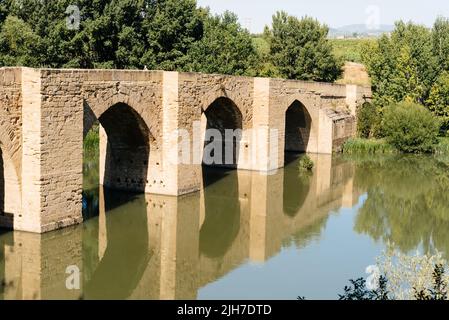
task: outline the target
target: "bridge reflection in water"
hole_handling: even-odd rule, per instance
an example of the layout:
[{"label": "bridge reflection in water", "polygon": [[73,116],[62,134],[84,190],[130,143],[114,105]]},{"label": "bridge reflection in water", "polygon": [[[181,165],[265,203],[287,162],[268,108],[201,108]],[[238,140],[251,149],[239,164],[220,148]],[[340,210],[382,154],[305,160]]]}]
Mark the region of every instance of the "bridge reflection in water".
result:
[{"label": "bridge reflection in water", "polygon": [[[3,284],[0,297],[6,299],[50,299],[54,298],[71,299],[125,299],[195,299],[199,289],[224,276],[247,261],[264,262],[278,253],[287,240],[294,238],[297,246],[303,246],[311,239],[318,237],[330,213],[342,207],[353,207],[361,193],[353,187],[353,168],[351,164],[326,155],[312,156],[316,166],[312,175],[300,174],[296,158],[284,169],[273,175],[261,175],[257,172],[205,168],[202,191],[178,198],[152,195],[137,195],[105,190],[101,188],[85,193],[85,224],[42,235],[19,232],[10,232],[0,235],[0,278]],[[81,290],[67,290],[66,285],[66,267],[72,265],[78,266],[81,273]]]}]

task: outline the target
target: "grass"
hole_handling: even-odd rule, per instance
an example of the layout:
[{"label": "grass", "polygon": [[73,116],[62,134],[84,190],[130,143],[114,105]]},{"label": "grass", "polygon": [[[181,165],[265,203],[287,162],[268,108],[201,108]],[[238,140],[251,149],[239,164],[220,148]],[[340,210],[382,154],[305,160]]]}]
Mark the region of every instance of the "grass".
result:
[{"label": "grass", "polygon": [[370,139],[354,138],[349,140],[343,145],[342,152],[345,154],[391,154],[398,153],[397,149],[385,141],[381,139]]},{"label": "grass", "polygon": [[[379,139],[374,139],[352,138],[347,141],[343,146],[342,151],[345,154],[394,154],[399,152],[395,147],[389,144],[385,140]],[[434,154],[439,155],[449,155],[449,137],[440,137],[439,142],[434,148]]]}]

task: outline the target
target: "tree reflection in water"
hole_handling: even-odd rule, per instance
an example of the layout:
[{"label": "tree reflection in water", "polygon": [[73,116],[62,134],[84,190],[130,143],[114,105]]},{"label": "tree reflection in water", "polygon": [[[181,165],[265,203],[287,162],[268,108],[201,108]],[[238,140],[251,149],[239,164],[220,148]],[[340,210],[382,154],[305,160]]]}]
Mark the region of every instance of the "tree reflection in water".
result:
[{"label": "tree reflection in water", "polygon": [[415,155],[402,155],[376,158],[370,157],[352,158],[356,166],[355,177],[355,184],[359,187],[367,190],[367,199],[356,218],[355,228],[357,232],[366,234],[376,240],[388,241],[394,243],[397,248],[404,252],[408,252],[422,246],[424,252],[432,252],[436,249],[444,254],[446,258],[449,257],[449,198],[449,168],[448,164],[434,157]]}]

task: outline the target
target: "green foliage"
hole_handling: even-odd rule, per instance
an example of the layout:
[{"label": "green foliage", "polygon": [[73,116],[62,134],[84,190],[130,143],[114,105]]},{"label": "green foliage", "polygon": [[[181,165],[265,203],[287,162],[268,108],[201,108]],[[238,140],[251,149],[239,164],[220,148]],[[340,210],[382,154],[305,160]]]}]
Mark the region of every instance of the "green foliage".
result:
[{"label": "green foliage", "polygon": [[362,278],[354,280],[350,280],[351,286],[345,286],[343,294],[339,295],[339,300],[390,300],[389,296],[389,292],[387,290],[387,286],[388,280],[384,276],[380,276],[378,283],[379,285],[376,290],[371,290],[367,289],[366,284],[366,280]]},{"label": "green foliage", "polygon": [[449,129],[449,58],[449,18],[437,18],[431,31],[424,26],[411,23],[397,22],[396,27],[390,36],[384,35],[375,42],[364,43],[362,51],[362,60],[366,65],[371,78],[375,104],[379,106],[384,107],[390,104],[405,101],[423,104],[438,117],[442,120],[442,130],[445,134]]},{"label": "green foliage", "polygon": [[433,288],[429,289],[424,289],[418,290],[414,288],[415,292],[415,296],[416,300],[447,300],[447,283],[444,278],[445,274],[445,267],[441,264],[436,264],[432,275],[433,277]]},{"label": "green foliage", "polygon": [[357,132],[360,138],[370,138],[375,136],[380,124],[381,118],[376,106],[372,103],[366,102],[358,108],[357,113]]},{"label": "green foliage", "polygon": [[388,143],[392,145],[402,152],[411,153],[428,152],[432,152],[435,144],[438,142],[439,122],[433,117],[431,113],[422,106],[412,103],[400,103],[388,106],[385,110],[382,125],[382,130]]},{"label": "green foliage", "polygon": [[342,69],[342,61],[338,61],[334,55],[332,46],[327,38],[328,32],[328,27],[320,24],[317,20],[307,17],[300,19],[289,15],[285,12],[278,12],[273,16],[272,29],[264,31],[270,43],[270,51],[272,62],[279,70],[282,76],[289,79],[293,79],[323,81],[334,81],[341,75]]},{"label": "green foliage", "polygon": [[40,65],[39,56],[34,54],[40,51],[42,42],[41,38],[35,34],[29,25],[19,18],[12,16],[8,16],[3,25],[0,34],[0,52],[4,54],[0,54],[0,65],[7,65],[30,66],[32,67]]},{"label": "green foliage", "polygon": [[439,142],[434,148],[435,155],[436,154],[445,155],[449,155],[449,137],[441,137],[437,140],[439,140]]},{"label": "green foliage", "polygon": [[360,63],[362,62],[362,51],[365,46],[371,43],[375,43],[375,40],[371,39],[331,39],[329,40],[333,47],[333,51],[335,56],[339,59],[345,61]]},{"label": "green foliage", "polygon": [[[328,29],[311,18],[297,19],[280,12],[274,17],[272,31],[267,27],[263,35],[254,37],[240,25],[235,14],[228,12],[214,17],[208,9],[198,8],[196,0],[63,0],[54,1],[22,0],[18,1],[0,1],[0,66],[18,66],[65,68],[93,68],[148,69],[187,71],[241,75],[332,81],[341,73],[341,65],[332,54],[332,46],[326,38]],[[80,9],[81,18],[78,30],[67,29],[68,5],[77,5]],[[290,34],[286,37],[282,36],[286,32]]]},{"label": "green foliage", "polygon": [[[388,279],[384,276],[380,276],[378,283],[379,285],[376,290],[371,290],[367,289],[365,279],[361,278],[354,280],[350,280],[350,286],[345,286],[343,294],[339,295],[339,300],[392,300],[397,297],[389,297],[390,293],[387,289],[388,283]],[[416,300],[447,300],[447,283],[444,278],[445,274],[445,269],[443,265],[436,264],[432,275],[433,281],[433,287],[430,289],[419,289],[414,288],[414,296]],[[303,301],[304,298],[300,297]]]},{"label": "green foliage", "polygon": [[[203,37],[203,24],[204,12],[196,7],[195,0],[88,0],[65,0],[55,1],[23,0],[20,5],[14,1],[5,7],[4,12],[23,21],[34,34],[42,40],[32,42],[40,44],[39,48],[32,48],[22,54],[36,60],[32,63],[26,63],[27,66],[98,68],[143,68],[145,64],[150,69],[181,70],[187,62],[187,53],[193,44]],[[77,5],[81,12],[81,21],[79,30],[69,30],[66,25],[67,14],[65,12],[68,5]],[[2,65],[17,65],[22,59],[16,52],[8,53],[8,47],[3,45],[0,49],[0,56],[9,55],[16,59],[0,60]]]},{"label": "green foliage", "polygon": [[185,69],[189,71],[238,75],[248,75],[250,71],[254,66],[257,58],[255,47],[253,45],[253,41],[249,32],[240,26],[237,15],[227,11],[223,15],[215,16],[209,16],[205,19],[204,26],[204,37],[199,41],[194,44],[189,52],[189,57],[190,61],[187,65]]},{"label": "green foliage", "polygon": [[311,171],[313,168],[314,167],[314,163],[309,156],[305,155],[300,159],[299,164],[299,169],[303,171]]},{"label": "green foliage", "polygon": [[433,112],[433,114],[440,118],[442,124],[441,128],[444,133],[447,133],[449,130],[449,72],[443,71],[432,86],[429,97],[426,102],[427,107],[428,106],[429,110]]},{"label": "green foliage", "polygon": [[94,154],[98,153],[99,149],[99,123],[97,122],[88,132],[85,138],[84,139],[84,153],[87,154]]},{"label": "green foliage", "polygon": [[341,151],[345,154],[393,154],[398,152],[396,148],[389,144],[385,140],[379,139],[369,139],[358,138],[354,138],[347,140],[344,144]]},{"label": "green foliage", "polygon": [[167,0],[163,1],[150,1],[148,8],[148,14],[143,23],[145,34],[145,38],[148,42],[148,47],[142,59],[144,64],[150,69],[177,70],[183,69],[188,61],[187,53],[197,41],[201,40],[203,36],[204,13],[197,9],[195,0]]},{"label": "green foliage", "polygon": [[271,58],[270,49],[270,32],[267,26],[264,34],[253,37],[253,44],[255,48],[257,55],[257,63],[255,66],[254,75],[261,77],[282,78],[282,74],[280,72],[278,67],[274,65]]},{"label": "green foliage", "polygon": [[449,20],[448,18],[438,17],[435,22],[432,31],[432,40],[433,52],[437,59],[437,63],[441,71],[449,71]]},{"label": "green foliage", "polygon": [[433,53],[432,40],[432,33],[424,26],[403,22],[401,21],[396,23],[396,27],[390,36],[384,35],[375,43],[366,43],[362,50],[362,60],[365,64],[371,77],[374,97],[376,104],[382,106],[403,101],[408,101],[422,103],[427,99],[431,86],[437,73],[437,61]]}]

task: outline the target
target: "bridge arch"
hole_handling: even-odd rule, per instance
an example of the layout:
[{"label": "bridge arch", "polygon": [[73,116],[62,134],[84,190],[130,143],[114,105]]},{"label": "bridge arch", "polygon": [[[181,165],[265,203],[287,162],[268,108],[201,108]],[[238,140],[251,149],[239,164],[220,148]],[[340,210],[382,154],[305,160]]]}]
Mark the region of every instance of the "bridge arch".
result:
[{"label": "bridge arch", "polygon": [[204,137],[203,164],[211,166],[230,168],[237,168],[239,158],[240,144],[242,136],[243,122],[242,112],[234,101],[227,97],[221,96],[212,101],[206,108],[202,110],[202,118],[205,123],[203,126],[205,130]]},{"label": "bridge arch", "polygon": [[99,131],[100,137],[100,183],[112,189],[125,190],[139,192],[144,192],[148,181],[148,173],[150,154],[150,150],[157,150],[156,140],[146,122],[138,111],[125,102],[117,102],[105,109],[92,109],[85,101],[85,135],[89,131],[89,127],[97,120],[100,125]]},{"label": "bridge arch", "polygon": [[293,152],[297,153],[312,152],[316,152],[316,134],[318,131],[319,120],[318,115],[318,109],[315,107],[310,107],[311,103],[305,103],[302,101],[308,101],[296,96],[290,98],[285,105],[285,123],[284,148],[285,152]]}]

